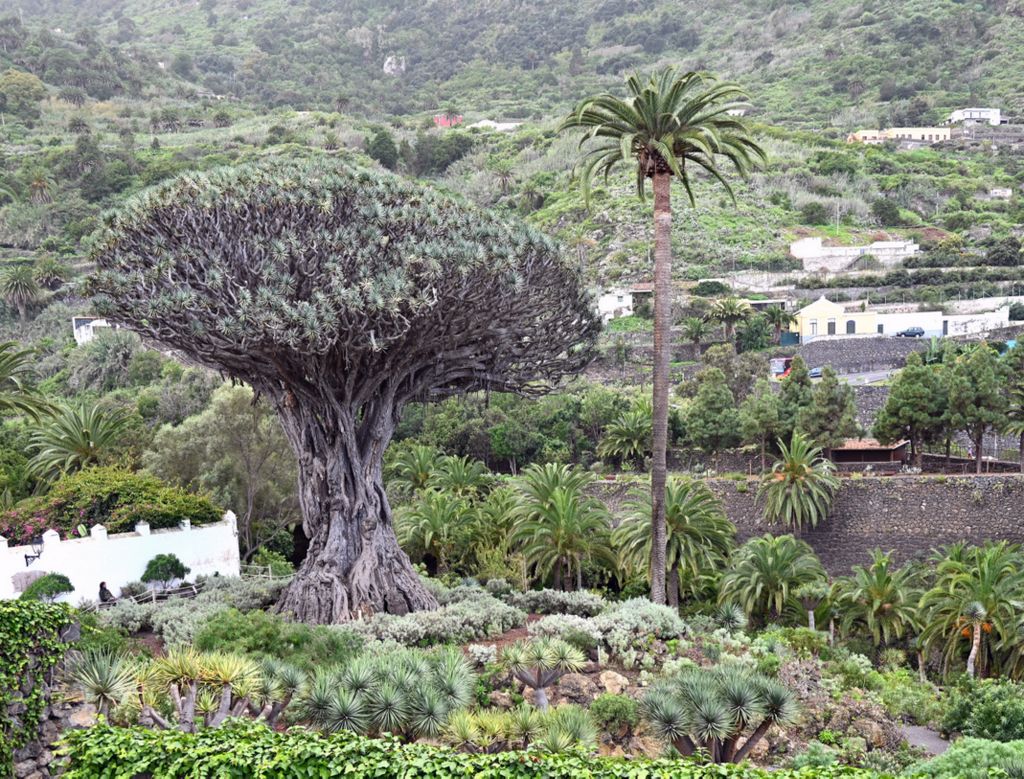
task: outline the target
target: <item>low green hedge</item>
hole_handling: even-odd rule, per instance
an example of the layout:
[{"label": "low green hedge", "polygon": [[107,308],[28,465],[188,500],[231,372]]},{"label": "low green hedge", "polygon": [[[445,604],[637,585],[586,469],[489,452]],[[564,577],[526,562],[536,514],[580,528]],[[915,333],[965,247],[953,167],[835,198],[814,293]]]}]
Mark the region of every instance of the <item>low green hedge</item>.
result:
[{"label": "low green hedge", "polygon": [[0,533],[11,545],[28,544],[32,537],[52,528],[64,538],[77,537],[79,525],[88,528],[97,523],[104,525],[109,533],[130,532],[138,522],[148,522],[152,529],[176,527],[183,519],[190,519],[193,525],[209,524],[220,520],[222,513],[219,507],[210,499],[167,484],[152,475],[134,472],[118,467],[91,467],[63,478],[45,495],[28,499],[11,511],[0,514]]},{"label": "low green hedge", "polygon": [[69,762],[63,779],[121,779],[142,774],[151,779],[183,779],[202,776],[212,779],[277,779],[342,776],[354,778],[475,777],[482,779],[630,778],[645,779],[876,779],[874,772],[847,768],[808,769],[770,772],[738,766],[698,766],[678,760],[660,760],[601,758],[575,754],[547,755],[531,752],[509,752],[494,754],[466,754],[423,744],[403,744],[393,739],[370,739],[343,732],[327,736],[298,728],[286,733],[273,732],[255,723],[237,721],[218,729],[207,729],[195,734],[102,726],[66,732],[61,750]]}]

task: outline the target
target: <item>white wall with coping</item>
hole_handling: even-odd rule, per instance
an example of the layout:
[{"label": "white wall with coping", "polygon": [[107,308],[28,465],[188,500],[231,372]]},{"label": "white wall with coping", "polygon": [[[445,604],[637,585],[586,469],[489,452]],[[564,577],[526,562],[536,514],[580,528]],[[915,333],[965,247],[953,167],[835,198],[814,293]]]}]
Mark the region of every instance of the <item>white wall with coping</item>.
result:
[{"label": "white wall with coping", "polygon": [[983,334],[995,329],[1009,327],[1009,306],[1003,306],[994,311],[952,315],[948,315],[943,318],[948,335],[962,335]]},{"label": "white wall with coping", "polygon": [[912,241],[877,241],[865,246],[824,246],[822,237],[806,237],[790,244],[790,253],[793,257],[802,261],[804,270],[836,272],[844,269],[861,257],[867,255],[874,257],[882,267],[890,267],[905,259],[914,255],[919,251],[919,245]]},{"label": "white wall with coping", "polygon": [[939,337],[943,334],[942,320],[944,315],[939,311],[907,311],[886,313],[879,312],[876,318],[877,325],[881,326],[883,335],[890,336],[912,327],[921,327],[924,331],[924,338]]},{"label": "white wall with coping", "polygon": [[239,576],[240,564],[236,516],[229,510],[219,523],[195,527],[186,519],[178,528],[151,531],[147,523],[139,523],[134,532],[109,535],[102,525],[92,526],[89,538],[61,540],[55,530],[44,533],[42,555],[26,567],[25,556],[33,554],[32,546],[8,546],[7,541],[0,536],[0,598],[11,599],[20,596],[13,579],[17,574],[34,571],[64,573],[76,590],[58,600],[76,603],[84,599],[97,600],[100,581],[105,581],[115,597],[126,583],[140,580],[147,563],[158,554],[174,554],[190,569],[189,578],[201,575]]}]

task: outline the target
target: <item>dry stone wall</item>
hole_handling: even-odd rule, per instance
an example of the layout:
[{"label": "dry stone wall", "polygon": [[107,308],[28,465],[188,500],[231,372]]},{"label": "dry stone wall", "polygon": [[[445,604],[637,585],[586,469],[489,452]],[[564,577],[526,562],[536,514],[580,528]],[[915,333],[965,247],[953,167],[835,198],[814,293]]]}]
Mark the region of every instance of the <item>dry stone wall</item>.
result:
[{"label": "dry stone wall", "polygon": [[[976,544],[989,540],[1005,540],[1024,543],[1024,476],[1007,474],[975,476],[908,476],[844,479],[828,520],[802,536],[815,550],[831,574],[846,574],[852,565],[868,563],[873,548],[893,552],[900,561],[926,556],[932,548],[962,540]],[[724,502],[728,516],[737,527],[741,541],[767,532],[781,534],[784,528],[765,525],[756,498],[756,482],[713,480],[708,483]]]}]

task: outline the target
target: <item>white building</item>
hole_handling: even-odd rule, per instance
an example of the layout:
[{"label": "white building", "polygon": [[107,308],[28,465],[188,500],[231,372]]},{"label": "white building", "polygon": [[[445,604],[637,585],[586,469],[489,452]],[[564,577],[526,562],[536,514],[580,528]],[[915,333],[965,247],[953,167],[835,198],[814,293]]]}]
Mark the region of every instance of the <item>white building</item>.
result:
[{"label": "white building", "polygon": [[72,325],[74,337],[77,345],[81,345],[91,342],[102,329],[116,329],[116,325],[112,325],[104,318],[81,316],[72,317]]},{"label": "white building", "polygon": [[817,271],[836,272],[848,269],[856,260],[864,256],[872,256],[884,267],[891,267],[919,252],[919,247],[914,241],[877,241],[865,246],[824,246],[822,237],[807,237],[791,243],[789,251],[793,257],[802,261],[804,271]]},{"label": "white building", "polygon": [[1001,109],[995,108],[987,108],[975,107],[954,110],[947,119],[947,124],[988,124],[992,126],[997,126],[1006,122],[1001,115]]},{"label": "white building", "polygon": [[633,315],[633,296],[631,290],[618,288],[603,291],[598,298],[597,310],[604,323],[612,319]]},{"label": "white building", "polygon": [[1012,198],[1013,192],[1012,188],[999,187],[989,189],[988,195],[990,199],[1008,200]]},{"label": "white building", "polygon": [[93,525],[87,538],[62,539],[55,530],[43,533],[41,553],[36,557],[32,546],[8,546],[8,542],[0,535],[0,600],[17,598],[32,573],[61,573],[67,576],[74,588],[73,592],[59,599],[71,603],[98,599],[99,582],[105,582],[115,597],[128,582],[139,581],[148,562],[158,554],[174,554],[190,569],[189,578],[204,575],[239,576],[240,570],[236,517],[228,511],[220,522],[193,528],[186,520],[177,529],[151,530],[148,524],[138,523],[134,532],[109,535],[103,525]]}]

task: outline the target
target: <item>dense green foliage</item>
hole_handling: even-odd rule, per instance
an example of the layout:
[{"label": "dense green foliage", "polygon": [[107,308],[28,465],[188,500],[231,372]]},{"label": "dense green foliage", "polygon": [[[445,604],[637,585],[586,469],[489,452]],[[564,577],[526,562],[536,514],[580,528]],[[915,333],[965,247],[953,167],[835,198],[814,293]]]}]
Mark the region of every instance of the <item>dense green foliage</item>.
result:
[{"label": "dense green foliage", "polygon": [[67,576],[59,573],[47,573],[31,582],[21,595],[20,600],[26,600],[52,602],[60,595],[73,592],[74,588]]},{"label": "dense green foliage", "polygon": [[80,526],[87,529],[96,524],[103,524],[109,533],[128,532],[139,522],[148,522],[152,530],[174,527],[187,518],[196,526],[219,521],[222,513],[210,499],[165,484],[154,477],[115,467],[93,467],[81,471],[57,482],[48,494],[28,500],[0,517],[0,533],[13,544],[27,543],[35,535],[47,529],[54,529],[64,537],[78,535]]},{"label": "dense green foliage", "polygon": [[[34,738],[45,703],[43,687],[45,675],[64,657],[66,646],[60,641],[60,634],[71,620],[67,606],[24,600],[0,600],[0,772],[10,772],[13,751],[23,747]],[[23,706],[23,711],[13,721],[7,707],[16,704]]]},{"label": "dense green foliage", "polygon": [[769,775],[775,779],[828,778],[870,779],[873,773],[851,769],[828,769],[811,772],[764,772],[758,769],[738,767],[729,770],[683,764],[676,760],[627,760],[568,754],[552,756],[528,752],[502,752],[495,754],[464,754],[422,744],[402,744],[395,739],[367,739],[344,732],[325,737],[303,732],[275,733],[262,727],[238,723],[219,729],[187,734],[99,726],[86,730],[68,732],[64,739],[70,758],[67,779],[94,779],[126,772],[151,773],[155,779],[183,779],[199,771],[219,769],[228,764],[240,777],[256,770],[273,777],[304,777],[313,772],[343,771],[354,776],[399,777],[415,771],[418,776],[437,777],[468,776],[513,779],[537,776],[538,771],[551,775],[597,779],[616,777],[638,777],[684,779],[760,779]]}]

